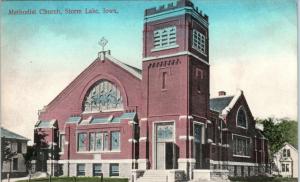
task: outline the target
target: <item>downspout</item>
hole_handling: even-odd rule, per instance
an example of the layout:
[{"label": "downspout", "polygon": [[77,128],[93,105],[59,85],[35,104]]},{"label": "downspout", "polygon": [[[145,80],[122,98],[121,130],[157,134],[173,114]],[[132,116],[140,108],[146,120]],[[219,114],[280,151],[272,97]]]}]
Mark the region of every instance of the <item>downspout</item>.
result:
[{"label": "downspout", "polygon": [[53,161],[54,153],[53,155],[54,151],[54,125],[52,128],[52,139],[51,154],[51,176],[53,176]]},{"label": "downspout", "polygon": [[70,159],[70,126],[68,126],[68,134],[69,132],[68,141],[68,152],[67,159],[69,160],[67,160],[68,174],[66,175],[70,176],[70,161],[69,163]]}]

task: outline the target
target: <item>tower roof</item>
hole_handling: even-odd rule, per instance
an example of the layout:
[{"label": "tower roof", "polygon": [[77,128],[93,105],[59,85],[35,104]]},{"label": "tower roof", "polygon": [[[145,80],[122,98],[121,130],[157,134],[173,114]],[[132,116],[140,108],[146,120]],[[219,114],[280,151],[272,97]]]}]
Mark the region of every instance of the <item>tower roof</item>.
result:
[{"label": "tower roof", "polygon": [[166,5],[164,5],[157,7],[150,8],[145,10],[145,17],[153,15],[160,14],[165,12],[169,12],[175,10],[185,8],[187,8],[191,10],[195,10],[193,12],[197,14],[197,15],[201,17],[205,20],[208,21],[208,17],[207,15],[202,13],[202,11],[199,11],[197,6],[196,8],[193,3],[189,0],[179,0],[174,4],[175,3],[170,3]]}]

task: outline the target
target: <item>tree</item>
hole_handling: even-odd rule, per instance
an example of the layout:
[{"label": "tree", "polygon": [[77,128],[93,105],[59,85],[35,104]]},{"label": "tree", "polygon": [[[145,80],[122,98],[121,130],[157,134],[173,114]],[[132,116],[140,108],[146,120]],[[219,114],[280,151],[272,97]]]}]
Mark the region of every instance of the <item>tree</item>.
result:
[{"label": "tree", "polygon": [[28,153],[24,154],[23,155],[25,162],[26,167],[28,171],[31,170],[32,166],[31,161],[35,159],[36,157],[36,151],[34,147],[32,146],[27,146],[27,152]]},{"label": "tree", "polygon": [[13,152],[11,149],[11,143],[5,139],[5,138],[4,136],[1,140],[1,169],[3,169],[3,163],[5,162],[9,162],[10,164],[10,173],[11,171],[11,163],[12,159],[16,154],[16,152]]},{"label": "tree", "polygon": [[285,119],[266,118],[268,119],[257,119],[256,122],[259,123],[263,124],[264,128],[263,134],[269,141],[271,156],[279,150],[283,145],[286,141],[292,145],[297,148],[297,123],[296,121],[284,118]]}]

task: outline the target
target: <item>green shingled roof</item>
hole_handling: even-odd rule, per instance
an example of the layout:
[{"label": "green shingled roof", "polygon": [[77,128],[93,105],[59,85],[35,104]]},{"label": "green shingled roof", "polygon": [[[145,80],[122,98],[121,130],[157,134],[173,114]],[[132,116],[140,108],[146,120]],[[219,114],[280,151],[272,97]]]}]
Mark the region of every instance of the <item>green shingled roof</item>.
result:
[{"label": "green shingled roof", "polygon": [[68,118],[67,123],[78,123],[81,119],[81,117],[79,116],[72,116]]},{"label": "green shingled roof", "polygon": [[26,138],[13,132],[8,130],[1,127],[1,138],[17,139],[20,140],[28,140],[26,141],[30,140]]},{"label": "green shingled roof", "polygon": [[56,126],[54,126],[56,121],[57,120],[52,119],[54,120],[42,120],[38,121],[36,125],[34,126],[37,128],[51,128]]},{"label": "green shingled roof", "polygon": [[109,122],[109,118],[108,117],[104,118],[93,118],[91,122],[90,123],[90,124],[105,123],[109,123],[107,122],[114,123],[121,123],[119,122],[123,119],[129,119],[133,120],[135,118],[136,114],[135,112],[130,112],[132,113],[123,113],[121,116],[117,117],[113,117]]},{"label": "green shingled roof", "polygon": [[229,105],[229,104],[233,98],[235,96],[227,96],[225,97],[219,97],[210,99],[210,110],[212,110],[218,112],[222,112],[222,111],[225,107]]}]

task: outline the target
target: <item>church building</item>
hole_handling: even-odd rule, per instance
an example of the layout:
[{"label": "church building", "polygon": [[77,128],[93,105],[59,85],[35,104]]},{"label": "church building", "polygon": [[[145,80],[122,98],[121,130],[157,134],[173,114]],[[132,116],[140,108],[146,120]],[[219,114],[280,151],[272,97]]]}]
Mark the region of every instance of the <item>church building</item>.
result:
[{"label": "church building", "polygon": [[[104,176],[116,176],[128,178],[134,181],[172,181],[176,180],[210,178],[223,175],[238,176],[249,176],[267,173],[268,162],[268,141],[257,127],[254,119],[243,92],[239,89],[235,95],[226,95],[225,91],[220,91],[218,97],[210,98],[209,22],[208,16],[204,14],[189,0],[180,0],[176,2],[145,10],[144,18],[142,70],[127,64],[125,59],[121,61],[115,58],[110,51],[100,51],[98,57],[46,106],[39,112],[38,121],[35,126],[35,144],[38,150],[36,165],[36,171],[47,171],[53,175],[76,176],[99,176],[102,172]],[[106,45],[106,40],[102,39],[101,44]]]}]

